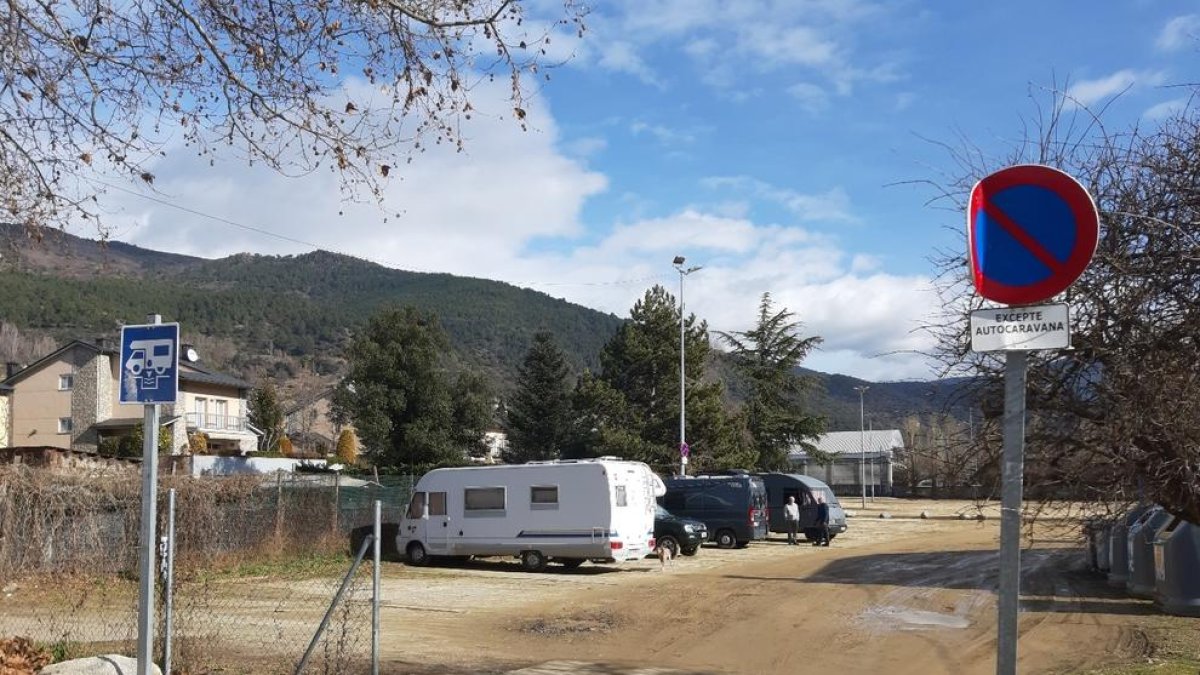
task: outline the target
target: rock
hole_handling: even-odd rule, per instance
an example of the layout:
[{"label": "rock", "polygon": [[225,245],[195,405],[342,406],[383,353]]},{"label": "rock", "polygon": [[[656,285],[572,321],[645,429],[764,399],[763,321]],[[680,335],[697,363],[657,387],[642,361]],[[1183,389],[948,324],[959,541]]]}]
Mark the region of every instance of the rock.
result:
[{"label": "rock", "polygon": [[920,518],[923,519],[928,519],[930,514],[926,511],[922,511],[920,514]]},{"label": "rock", "polygon": [[3,587],[0,591],[6,594],[11,594],[18,590],[18,585],[15,583],[9,583]]},{"label": "rock", "polygon": [[958,517],[959,520],[967,520],[968,518],[967,514],[965,513],[960,513]]},{"label": "rock", "polygon": [[888,519],[892,518],[891,514],[887,513],[880,513],[878,517],[881,519]]},{"label": "rock", "polygon": [[[76,659],[50,665],[40,671],[42,675],[137,675],[137,659],[121,655],[111,654],[109,655]],[[157,665],[151,664],[151,672],[157,675],[161,675],[161,670]]]}]

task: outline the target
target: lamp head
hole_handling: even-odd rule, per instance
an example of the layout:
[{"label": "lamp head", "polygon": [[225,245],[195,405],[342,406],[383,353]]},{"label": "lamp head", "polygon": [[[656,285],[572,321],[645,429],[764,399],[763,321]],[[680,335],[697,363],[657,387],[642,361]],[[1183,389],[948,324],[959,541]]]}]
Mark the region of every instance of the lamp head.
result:
[{"label": "lamp head", "polygon": [[673,260],[673,264],[679,266],[683,265],[685,261],[685,256],[675,256]]}]

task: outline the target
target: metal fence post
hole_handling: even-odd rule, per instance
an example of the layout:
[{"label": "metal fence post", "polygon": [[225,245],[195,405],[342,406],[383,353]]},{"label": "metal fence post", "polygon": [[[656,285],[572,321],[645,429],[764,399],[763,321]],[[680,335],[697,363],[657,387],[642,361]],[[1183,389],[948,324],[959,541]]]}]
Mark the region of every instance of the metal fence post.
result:
[{"label": "metal fence post", "polygon": [[173,594],[174,568],[176,544],[175,540],[176,532],[175,522],[176,512],[176,489],[171,488],[168,493],[167,547],[165,564],[166,572],[166,582],[164,592],[164,641],[163,672],[167,675],[171,674],[173,622]]},{"label": "metal fence post", "polygon": [[381,553],[381,500],[374,500],[373,553],[374,561],[372,588],[372,675],[379,675],[380,661],[380,622],[381,588],[380,575]]},{"label": "metal fence post", "polygon": [[333,496],[333,506],[331,522],[331,534],[336,534],[338,530],[340,505],[340,470],[335,473],[335,482]]},{"label": "metal fence post", "polygon": [[276,513],[275,522],[275,537],[277,543],[282,543],[283,512],[283,490],[282,486],[283,478],[283,469],[277,471]]},{"label": "metal fence post", "polygon": [[364,540],[349,570],[343,579],[333,599],[321,621],[301,660],[294,671],[295,675],[302,673],[326,629],[332,616],[342,599],[367,551],[367,547],[371,545],[371,540]]}]

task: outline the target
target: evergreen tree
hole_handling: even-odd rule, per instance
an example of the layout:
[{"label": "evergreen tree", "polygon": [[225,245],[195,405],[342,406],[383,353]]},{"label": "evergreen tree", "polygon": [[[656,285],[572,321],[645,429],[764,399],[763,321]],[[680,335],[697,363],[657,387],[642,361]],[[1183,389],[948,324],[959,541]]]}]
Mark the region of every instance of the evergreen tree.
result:
[{"label": "evergreen tree", "polygon": [[412,307],[386,310],[372,317],[367,326],[353,340],[347,352],[349,372],[335,391],[333,401],[335,411],[343,418],[352,420],[370,454],[371,462],[380,467],[419,469],[440,465],[461,465],[466,451],[476,451],[490,418],[490,399],[478,374],[448,372],[449,341],[435,316]]},{"label": "evergreen tree", "polygon": [[508,438],[508,447],[504,453],[504,461],[511,463],[520,463],[533,460],[552,460],[560,457],[569,432],[571,399],[567,380],[569,371],[564,354],[554,341],[552,334],[544,331],[537,333],[518,371],[516,390],[508,404],[506,429]]},{"label": "evergreen tree", "polygon": [[248,420],[250,424],[261,431],[263,435],[259,439],[259,451],[272,452],[279,452],[279,444],[284,432],[284,415],[274,383],[268,379],[264,379],[251,394],[248,403]]},{"label": "evergreen tree", "polygon": [[652,445],[643,441],[623,395],[589,371],[585,371],[578,379],[571,397],[571,421],[567,438],[564,445],[562,455],[564,459],[574,459],[603,456],[614,456],[633,459],[656,456]]},{"label": "evergreen tree", "polygon": [[[600,357],[602,368],[601,379],[625,398],[630,429],[644,442],[640,456],[629,457],[642,460],[663,471],[669,471],[678,464],[679,453],[680,383],[680,310],[673,296],[657,284],[631,309],[631,318],[604,347]],[[684,352],[686,356],[687,438],[694,459],[701,467],[723,462],[736,453],[736,434],[731,431],[722,401],[722,385],[705,380],[706,366],[711,354],[707,325],[691,314],[684,322]]]},{"label": "evergreen tree", "polygon": [[764,470],[780,470],[788,467],[788,453],[791,447],[798,444],[811,454],[817,450],[812,443],[825,429],[825,418],[805,414],[802,405],[803,395],[812,383],[797,372],[798,367],[812,350],[823,341],[819,336],[801,337],[800,332],[802,325],[787,308],[774,311],[769,293],[764,293],[760,301],[758,319],[754,328],[744,332],[720,333],[721,338],[729,345],[735,366],[749,383],[750,391],[742,410],[742,414],[755,451],[757,468]]}]

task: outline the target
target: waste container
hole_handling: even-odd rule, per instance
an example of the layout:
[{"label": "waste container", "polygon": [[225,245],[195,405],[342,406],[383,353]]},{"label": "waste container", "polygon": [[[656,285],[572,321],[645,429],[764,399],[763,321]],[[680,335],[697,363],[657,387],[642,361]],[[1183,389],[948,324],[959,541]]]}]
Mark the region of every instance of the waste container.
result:
[{"label": "waste container", "polygon": [[1159,506],[1154,506],[1143,514],[1134,525],[1130,526],[1128,541],[1129,574],[1126,584],[1127,591],[1131,596],[1143,598],[1152,598],[1155,590],[1154,541],[1158,530],[1173,517]]},{"label": "waste container", "polygon": [[1082,534],[1085,540],[1085,546],[1088,568],[1093,571],[1098,570],[1098,562],[1096,552],[1096,542],[1095,544],[1097,518],[1088,518],[1083,520],[1082,527]]},{"label": "waste container", "polygon": [[1112,521],[1107,519],[1098,519],[1094,524],[1093,528],[1092,543],[1096,570],[1107,573],[1110,563],[1109,544],[1110,546],[1109,530],[1111,529]]},{"label": "waste container", "polygon": [[1129,527],[1139,519],[1142,514],[1151,508],[1151,504],[1140,503],[1116,519],[1109,532],[1110,541],[1109,550],[1110,561],[1108,575],[1108,584],[1114,586],[1125,587],[1128,577],[1129,564],[1128,553],[1128,535]]},{"label": "waste container", "polygon": [[1200,616],[1200,528],[1195,525],[1176,516],[1158,531],[1154,546],[1156,582],[1155,593],[1155,602],[1165,613],[1186,616]]}]

